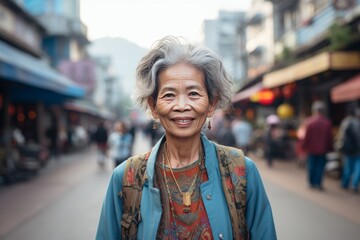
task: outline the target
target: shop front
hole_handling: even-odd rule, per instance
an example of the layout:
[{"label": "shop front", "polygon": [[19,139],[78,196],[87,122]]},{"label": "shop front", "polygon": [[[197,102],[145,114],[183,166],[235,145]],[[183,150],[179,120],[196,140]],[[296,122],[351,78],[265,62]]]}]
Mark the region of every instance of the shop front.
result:
[{"label": "shop front", "polygon": [[43,143],[46,137],[45,134],[47,126],[52,124],[49,116],[52,111],[53,106],[60,105],[68,99],[77,98],[82,98],[85,94],[84,89],[71,82],[72,81],[61,75],[46,62],[22,51],[5,42],[0,41],[0,109],[1,117],[0,122],[1,130],[1,136],[9,136],[10,132],[15,128],[21,129],[27,140]]},{"label": "shop front", "polygon": [[292,95],[295,97],[293,106],[297,115],[299,122],[311,113],[311,103],[316,100],[322,100],[327,104],[328,116],[333,120],[334,124],[338,124],[339,120],[342,118],[342,114],[338,112],[338,107],[331,100],[330,91],[337,85],[348,79],[356,73],[360,68],[360,52],[354,51],[347,52],[345,51],[339,51],[337,52],[324,52],[284,68],[265,74],[262,82],[264,87],[272,89],[280,88],[282,93],[289,86],[293,86],[294,91]]}]

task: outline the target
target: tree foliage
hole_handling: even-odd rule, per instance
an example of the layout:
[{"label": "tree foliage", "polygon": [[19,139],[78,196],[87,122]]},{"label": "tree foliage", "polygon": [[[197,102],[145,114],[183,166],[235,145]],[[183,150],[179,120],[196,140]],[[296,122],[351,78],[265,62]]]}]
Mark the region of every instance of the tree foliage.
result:
[{"label": "tree foliage", "polygon": [[334,23],[329,27],[328,32],[328,36],[330,44],[329,45],[329,50],[336,51],[334,50],[339,50],[345,47],[352,42],[355,38],[355,37],[351,29],[348,25],[345,26],[338,23]]}]

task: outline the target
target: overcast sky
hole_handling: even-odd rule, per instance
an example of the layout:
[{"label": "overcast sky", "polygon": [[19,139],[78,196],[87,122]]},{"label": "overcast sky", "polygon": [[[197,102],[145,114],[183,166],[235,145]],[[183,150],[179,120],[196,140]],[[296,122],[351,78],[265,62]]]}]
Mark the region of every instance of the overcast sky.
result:
[{"label": "overcast sky", "polygon": [[205,19],[213,19],[217,18],[219,10],[248,10],[251,0],[100,0],[80,0],[81,18],[84,23],[88,28],[88,36],[91,41],[103,37],[121,37],[135,43],[144,48],[150,48],[153,42],[166,35],[170,35],[183,36],[194,42],[198,42],[202,40],[202,24]]}]

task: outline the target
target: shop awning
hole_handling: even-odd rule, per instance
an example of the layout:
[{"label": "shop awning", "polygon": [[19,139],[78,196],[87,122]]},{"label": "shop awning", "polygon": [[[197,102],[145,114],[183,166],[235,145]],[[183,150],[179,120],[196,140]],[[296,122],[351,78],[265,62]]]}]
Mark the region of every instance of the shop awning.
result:
[{"label": "shop awning", "polygon": [[285,68],[265,74],[263,78],[263,84],[265,88],[271,88],[287,84],[288,83],[304,79],[328,70],[352,70],[360,68],[360,52],[324,52],[302,61]]},{"label": "shop awning", "polygon": [[73,98],[82,98],[85,94],[85,89],[74,83],[69,79],[62,75],[54,69],[46,62],[34,57],[19,50],[4,42],[0,41],[0,77],[6,80],[13,81],[39,88],[49,90]]},{"label": "shop awning", "polygon": [[253,94],[255,94],[264,88],[262,82],[260,82],[252,86],[241,91],[234,95],[232,102],[234,103],[237,102],[250,98]]},{"label": "shop awning", "polygon": [[353,77],[345,82],[338,85],[334,87],[331,91],[331,98],[332,102],[336,103],[345,102],[356,100],[360,99],[360,74],[358,74]]},{"label": "shop awning", "polygon": [[90,115],[98,117],[103,119],[114,120],[115,118],[115,114],[106,109],[102,109],[89,102],[85,100],[76,100],[72,101],[69,101],[64,104],[64,109],[76,112],[89,114]]}]

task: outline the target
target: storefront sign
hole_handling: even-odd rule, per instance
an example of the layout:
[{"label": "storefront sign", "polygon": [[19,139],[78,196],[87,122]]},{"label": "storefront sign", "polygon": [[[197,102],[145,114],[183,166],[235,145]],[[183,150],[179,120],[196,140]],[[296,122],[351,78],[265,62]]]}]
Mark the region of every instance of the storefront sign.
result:
[{"label": "storefront sign", "polygon": [[91,60],[89,59],[79,61],[75,62],[74,61],[66,60],[60,63],[59,68],[60,72],[75,82],[83,87],[84,87],[89,91],[93,91],[95,87],[96,83],[95,63]]}]

